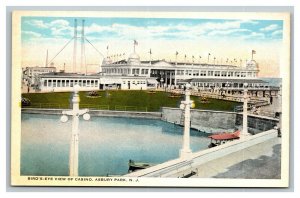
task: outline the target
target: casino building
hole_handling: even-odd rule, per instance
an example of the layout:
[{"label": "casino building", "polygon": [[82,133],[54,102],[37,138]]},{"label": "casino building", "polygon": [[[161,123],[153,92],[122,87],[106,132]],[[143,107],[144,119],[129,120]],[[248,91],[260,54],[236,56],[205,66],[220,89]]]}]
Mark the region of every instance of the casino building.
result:
[{"label": "casino building", "polygon": [[168,89],[183,88],[184,84],[190,82],[194,90],[201,90],[213,92],[217,92],[236,93],[242,91],[243,87],[243,83],[247,82],[249,86],[249,90],[257,90],[268,91],[271,95],[271,88],[268,83],[257,78],[259,70],[258,65],[255,60],[250,60],[243,66],[239,66],[227,64],[210,64],[204,63],[170,62],[162,60],[141,61],[138,54],[134,52],[126,59],[114,61],[108,58],[104,59],[100,68],[100,72],[90,75],[78,74],[74,73],[56,72],[48,73],[39,75],[40,81],[40,86],[41,91],[72,91],[74,84],[79,84],[83,90],[98,90],[113,89],[132,90],[163,89]]}]

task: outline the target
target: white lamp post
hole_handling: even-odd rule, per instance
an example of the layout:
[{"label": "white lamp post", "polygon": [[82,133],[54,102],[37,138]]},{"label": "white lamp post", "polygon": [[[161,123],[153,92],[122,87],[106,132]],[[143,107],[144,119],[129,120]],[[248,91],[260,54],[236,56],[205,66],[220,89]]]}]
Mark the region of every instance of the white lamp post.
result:
[{"label": "white lamp post", "polygon": [[247,121],[248,111],[247,113],[248,109],[247,111],[248,107],[248,93],[247,95],[248,89],[247,90],[248,86],[248,83],[244,83],[244,87],[243,102],[243,125],[242,134],[245,135],[249,135],[248,130],[248,125]]},{"label": "white lamp post", "polygon": [[160,80],[161,84],[161,87],[163,87],[164,78],[163,80],[162,75]]},{"label": "white lamp post", "polygon": [[184,126],[183,143],[182,148],[180,151],[180,158],[188,158],[191,156],[192,152],[190,148],[190,115],[191,117],[190,108],[192,107],[193,101],[190,100],[190,96],[191,94],[190,90],[191,86],[188,82],[188,84],[186,84],[185,97],[185,101],[181,101],[180,109],[184,109]]},{"label": "white lamp post", "polygon": [[69,176],[78,176],[78,160],[79,154],[78,150],[79,140],[79,115],[83,115],[84,120],[89,120],[91,116],[87,113],[89,109],[84,109],[80,110],[79,108],[79,104],[80,100],[78,92],[79,92],[80,86],[75,84],[74,89],[74,94],[72,100],[73,105],[73,109],[69,111],[63,111],[62,114],[61,118],[61,122],[67,122],[68,120],[68,116],[66,115],[72,116],[72,130],[70,147],[69,160]]},{"label": "white lamp post", "polygon": [[225,85],[226,87],[226,95],[228,95],[228,88],[230,85],[228,81],[227,81]]}]

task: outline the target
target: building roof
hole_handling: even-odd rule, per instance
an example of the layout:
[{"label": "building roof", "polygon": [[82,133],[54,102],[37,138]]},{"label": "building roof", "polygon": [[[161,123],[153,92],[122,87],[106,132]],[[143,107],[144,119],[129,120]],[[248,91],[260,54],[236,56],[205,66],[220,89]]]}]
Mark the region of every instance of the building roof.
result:
[{"label": "building roof", "polygon": [[228,79],[224,78],[220,79],[216,78],[194,78],[192,79],[182,80],[179,82],[196,82],[211,83],[209,82],[216,83],[246,83],[244,82],[251,83],[268,83],[268,82],[258,79]]},{"label": "building roof", "polygon": [[99,78],[100,75],[98,74],[87,75],[83,74],[73,73],[57,72],[52,72],[48,73],[40,74],[40,77],[82,77],[84,78],[95,77]]}]

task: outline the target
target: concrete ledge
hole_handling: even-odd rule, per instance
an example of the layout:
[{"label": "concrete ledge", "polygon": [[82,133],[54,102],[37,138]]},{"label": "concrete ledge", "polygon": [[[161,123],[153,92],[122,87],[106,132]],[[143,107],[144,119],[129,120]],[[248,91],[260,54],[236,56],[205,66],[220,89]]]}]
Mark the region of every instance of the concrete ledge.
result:
[{"label": "concrete ledge", "polygon": [[[101,110],[89,110],[89,113],[93,116],[98,116],[117,117],[123,117],[140,118],[159,119],[161,119],[161,112],[146,112],[126,111],[121,111]],[[24,113],[39,114],[58,115],[61,115],[62,111],[66,110],[70,110],[68,109],[46,109],[26,108],[22,108],[22,112]]]},{"label": "concrete ledge", "polygon": [[243,137],[239,140],[231,142],[212,148],[197,152],[192,154],[192,156],[188,159],[182,159],[180,158],[173,160],[142,170],[125,175],[125,176],[130,177],[182,177],[190,173],[194,170],[200,165],[213,160],[229,155],[233,153],[266,141],[271,139],[277,137],[277,130],[272,130],[267,131],[263,132],[256,135]]}]

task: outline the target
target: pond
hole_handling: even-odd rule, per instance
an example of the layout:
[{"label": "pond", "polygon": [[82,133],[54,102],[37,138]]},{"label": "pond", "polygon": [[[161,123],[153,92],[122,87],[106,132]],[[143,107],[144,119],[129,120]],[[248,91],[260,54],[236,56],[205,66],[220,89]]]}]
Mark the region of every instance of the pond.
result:
[{"label": "pond", "polygon": [[[79,139],[79,176],[95,176],[118,175],[125,175],[128,171],[128,161],[131,159],[137,162],[145,162],[158,164],[169,160],[178,158],[182,143],[183,128],[179,126],[159,120],[151,119],[131,118],[109,117],[91,117],[91,121],[84,121],[81,117],[79,127],[80,132]],[[59,115],[29,114],[22,113],[21,158],[21,175],[65,176],[68,176],[69,149],[71,133],[71,117],[67,123],[61,123]],[[191,148],[193,152],[206,149],[210,142],[207,134],[199,131],[191,130]]]}]

